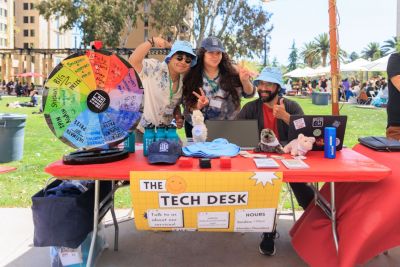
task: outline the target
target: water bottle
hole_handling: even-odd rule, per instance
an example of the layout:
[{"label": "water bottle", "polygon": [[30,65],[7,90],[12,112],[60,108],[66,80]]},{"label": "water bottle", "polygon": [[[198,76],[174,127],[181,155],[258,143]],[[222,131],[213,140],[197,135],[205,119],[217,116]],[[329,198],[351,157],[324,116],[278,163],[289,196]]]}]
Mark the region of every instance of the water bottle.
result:
[{"label": "water bottle", "polygon": [[325,158],[334,159],[336,156],[336,128],[334,127],[325,127],[324,132],[324,154]]},{"label": "water bottle", "polygon": [[155,129],[154,125],[150,124],[149,126],[145,127],[145,131],[143,137],[143,155],[146,156],[148,155],[148,148],[152,142],[153,143],[155,140]]},{"label": "water bottle", "polygon": [[177,129],[175,125],[172,124],[168,126],[167,131],[167,140],[170,140],[168,141],[179,143],[180,140],[176,129]]},{"label": "water bottle", "polygon": [[166,133],[166,126],[164,124],[160,124],[157,128],[157,129],[155,137],[155,141],[157,141],[162,140],[167,138]]},{"label": "water bottle", "polygon": [[128,133],[128,139],[127,137],[124,141],[124,150],[128,151],[130,153],[134,153],[135,151],[135,134],[133,131]]}]

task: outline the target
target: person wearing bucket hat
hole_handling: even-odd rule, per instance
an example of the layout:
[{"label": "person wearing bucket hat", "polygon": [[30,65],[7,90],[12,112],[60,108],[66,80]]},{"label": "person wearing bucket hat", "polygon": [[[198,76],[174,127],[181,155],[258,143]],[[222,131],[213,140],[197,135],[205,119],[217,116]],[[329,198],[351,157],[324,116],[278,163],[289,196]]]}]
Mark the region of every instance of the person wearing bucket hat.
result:
[{"label": "person wearing bucket hat", "polygon": [[[197,58],[190,43],[186,41],[177,41],[172,45],[161,37],[154,37],[141,44],[134,50],[129,60],[141,79],[145,93],[143,110],[143,114],[136,131],[136,140],[141,141],[143,136],[144,128],[151,124],[157,126],[161,124],[168,125],[175,119],[178,128],[183,128],[183,120],[180,109],[180,105],[182,96],[182,82],[184,74],[188,72],[190,68],[196,64]],[[171,48],[170,52],[162,62],[156,59],[144,59],[151,48]]]},{"label": "person wearing bucket hat", "polygon": [[221,40],[215,37],[208,37],[201,42],[201,46],[198,50],[198,63],[193,67],[185,77],[183,83],[183,98],[186,136],[191,138],[192,132],[191,114],[193,110],[201,110],[206,120],[212,119],[217,120],[233,120],[240,110],[240,103],[241,97],[250,98],[255,94],[255,89],[250,79],[253,74],[246,69],[233,65],[231,60],[226,52]]},{"label": "person wearing bucket hat", "polygon": [[[283,85],[282,74],[280,69],[272,67],[265,67],[259,75],[254,81],[259,96],[257,100],[251,101],[244,105],[236,119],[254,119],[258,120],[258,125],[259,135],[263,128],[271,128],[281,143],[288,143],[289,120],[291,115],[300,115],[304,114],[302,109],[299,104],[294,101],[279,96],[279,92]],[[314,191],[305,183],[289,183],[300,206],[304,209],[311,203],[314,198]],[[270,256],[273,256],[276,252],[274,239],[276,238],[276,231],[269,233],[263,233],[261,242],[259,248],[260,253]]]}]

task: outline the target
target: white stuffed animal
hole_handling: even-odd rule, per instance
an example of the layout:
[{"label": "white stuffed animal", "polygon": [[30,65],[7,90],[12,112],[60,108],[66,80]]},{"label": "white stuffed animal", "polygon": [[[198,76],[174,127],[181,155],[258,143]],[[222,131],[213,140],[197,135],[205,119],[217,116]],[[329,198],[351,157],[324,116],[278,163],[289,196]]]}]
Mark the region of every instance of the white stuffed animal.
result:
[{"label": "white stuffed animal", "polygon": [[302,135],[304,134],[299,134],[297,139],[295,139],[288,143],[283,149],[285,153],[289,153],[293,156],[302,156],[306,155],[306,153],[312,149],[313,145],[316,140],[315,137],[309,137]]},{"label": "white stuffed animal", "polygon": [[199,110],[194,110],[192,116],[192,122],[193,126],[192,133],[193,141],[196,142],[205,142],[207,138],[207,129],[204,123],[204,117],[201,111]]}]

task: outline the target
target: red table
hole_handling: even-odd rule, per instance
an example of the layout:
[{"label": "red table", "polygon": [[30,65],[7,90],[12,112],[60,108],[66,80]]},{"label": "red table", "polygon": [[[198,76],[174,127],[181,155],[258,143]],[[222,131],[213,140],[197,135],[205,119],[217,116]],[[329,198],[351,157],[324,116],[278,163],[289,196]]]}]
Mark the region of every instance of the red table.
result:
[{"label": "red table", "polygon": [[[400,205],[400,152],[378,152],[357,144],[353,149],[358,152],[392,169],[392,174],[381,181],[374,183],[336,183],[337,230],[340,237],[339,242],[339,251],[337,254],[332,242],[332,236],[330,230],[330,222],[319,209],[313,206],[309,207],[291,230],[292,242],[294,248],[303,260],[312,266],[353,266],[364,263],[376,255],[393,247],[400,245],[400,213],[397,209]],[[321,190],[322,195],[329,197],[329,188],[325,186]]]},{"label": "red table", "polygon": [[[331,225],[335,242],[336,248],[338,248],[336,229],[335,197],[335,182],[376,182],[388,176],[391,172],[390,168],[386,167],[367,157],[357,152],[350,149],[345,148],[337,152],[336,159],[325,159],[322,151],[312,151],[308,153],[305,162],[311,167],[306,169],[287,169],[278,159],[277,161],[280,165],[280,169],[272,169],[275,171],[283,171],[283,181],[288,182],[329,182],[331,191],[330,203],[316,191],[317,202],[324,210],[331,220]],[[228,169],[221,168],[219,164],[219,159],[212,159],[212,168],[208,169],[200,169],[197,160],[193,158],[193,167],[187,168],[180,167],[179,164],[173,165],[149,165],[146,159],[139,150],[135,153],[130,154],[129,158],[119,161],[110,163],[87,165],[64,165],[61,161],[57,161],[47,166],[45,171],[58,178],[73,179],[96,179],[95,209],[94,222],[97,222],[98,196],[99,180],[129,180],[130,176],[130,171],[179,171],[212,172],[225,171],[229,170],[233,172],[238,171],[257,171],[253,159],[245,158],[239,156],[232,158],[232,168]],[[94,233],[97,228],[97,223],[94,227]],[[89,259],[91,259],[91,253],[89,253]],[[284,156],[289,158],[289,154]],[[92,243],[94,247],[93,239]]]}]

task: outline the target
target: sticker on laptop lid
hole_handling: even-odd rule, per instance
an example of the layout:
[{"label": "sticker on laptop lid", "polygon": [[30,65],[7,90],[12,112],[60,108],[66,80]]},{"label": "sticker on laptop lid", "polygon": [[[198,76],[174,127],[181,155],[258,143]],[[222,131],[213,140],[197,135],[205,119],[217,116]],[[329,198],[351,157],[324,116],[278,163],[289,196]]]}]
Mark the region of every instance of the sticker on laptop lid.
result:
[{"label": "sticker on laptop lid", "polygon": [[322,117],[316,117],[312,119],[312,127],[316,128],[320,127],[319,128],[324,126],[324,118]]},{"label": "sticker on laptop lid", "polygon": [[300,118],[298,119],[297,119],[293,121],[294,127],[297,130],[307,127],[306,126],[304,118]]},{"label": "sticker on laptop lid", "polygon": [[332,124],[332,126],[338,128],[341,124],[341,122],[337,120],[335,120]]},{"label": "sticker on laptop lid", "polygon": [[321,129],[316,129],[314,130],[313,131],[313,136],[317,137],[321,136],[322,132]]}]

